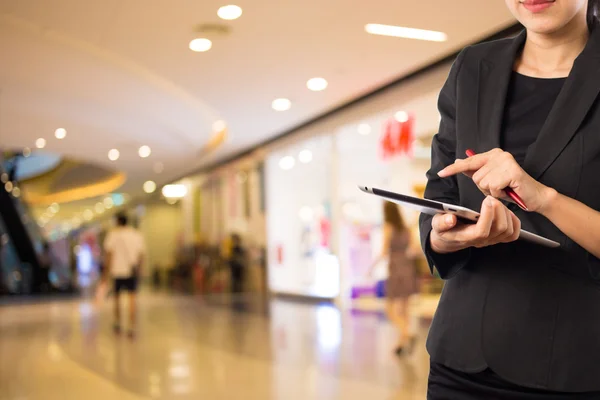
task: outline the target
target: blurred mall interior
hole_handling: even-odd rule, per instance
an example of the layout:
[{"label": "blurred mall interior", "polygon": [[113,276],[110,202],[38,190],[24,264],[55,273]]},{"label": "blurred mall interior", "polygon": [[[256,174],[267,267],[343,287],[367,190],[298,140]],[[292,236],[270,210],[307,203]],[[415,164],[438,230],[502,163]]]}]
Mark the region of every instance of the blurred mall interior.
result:
[{"label": "blurred mall interior", "polygon": [[[457,52],[466,45],[514,34],[520,29],[502,1],[455,0],[422,2],[379,0],[369,2],[240,0],[233,4],[218,1],[98,0],[0,0],[0,400],[50,399],[424,399],[429,365],[424,341],[443,283],[431,274],[421,254],[413,260],[419,276],[419,293],[410,299],[411,320],[419,339],[412,354],[398,357],[393,351],[398,334],[385,316],[385,297],[380,288],[387,272],[384,261],[368,272],[382,246],[382,202],[357,190],[360,183],[422,196],[432,140],[440,121],[436,100]],[[113,228],[116,213],[126,213],[147,243],[139,294],[139,328],[134,340],[113,333],[111,293],[100,296],[105,235]],[[231,234],[238,234],[246,255],[240,293],[231,293]],[[418,250],[417,213],[401,211]]]}]

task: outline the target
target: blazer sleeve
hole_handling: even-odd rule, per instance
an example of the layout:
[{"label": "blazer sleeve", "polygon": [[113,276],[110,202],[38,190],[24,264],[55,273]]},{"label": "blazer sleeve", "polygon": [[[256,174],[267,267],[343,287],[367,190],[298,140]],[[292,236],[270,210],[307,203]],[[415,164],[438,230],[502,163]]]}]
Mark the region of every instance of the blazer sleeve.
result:
[{"label": "blazer sleeve", "polygon": [[[453,163],[456,158],[456,114],[457,80],[467,49],[463,49],[459,54],[452,66],[448,77],[440,93],[438,101],[438,107],[441,118],[439,130],[433,139],[431,153],[431,166],[426,174],[427,182],[424,197],[428,199],[446,202],[459,205],[459,194],[456,176],[442,179],[436,174],[444,167]],[[442,279],[449,279],[456,275],[468,262],[471,255],[471,248],[448,254],[439,254],[430,249],[430,235],[432,228],[432,215],[421,214],[419,220],[421,244],[432,273],[436,269]]]}]

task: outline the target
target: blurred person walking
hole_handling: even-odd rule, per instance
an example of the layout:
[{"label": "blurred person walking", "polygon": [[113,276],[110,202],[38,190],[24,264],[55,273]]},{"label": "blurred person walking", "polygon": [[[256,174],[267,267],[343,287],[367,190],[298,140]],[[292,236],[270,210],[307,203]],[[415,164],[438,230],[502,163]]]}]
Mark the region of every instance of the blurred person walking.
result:
[{"label": "blurred person walking", "polygon": [[231,291],[234,293],[240,293],[243,291],[247,261],[247,253],[244,247],[243,248],[241,237],[237,234],[232,234],[231,237],[230,262],[229,260],[231,283]]},{"label": "blurred person walking", "polygon": [[[468,47],[458,55],[439,97],[440,128],[433,141],[431,163],[425,197],[482,211],[477,224],[463,224],[452,215],[421,216],[421,240],[431,268],[435,267],[446,282],[426,343],[431,359],[428,399],[600,399],[600,184],[600,32],[598,0],[505,0],[510,12],[526,28],[519,36]],[[518,240],[521,227],[561,243],[559,249],[553,249]],[[515,192],[526,206],[521,210],[505,193],[507,188]],[[465,158],[468,148],[479,154]]]},{"label": "blurred person walking", "polygon": [[136,295],[141,269],[145,259],[146,247],[143,237],[136,229],[128,225],[128,218],[126,214],[118,214],[116,218],[117,226],[108,233],[104,241],[105,259],[105,268],[107,273],[112,277],[114,285],[114,322],[113,329],[116,334],[121,333],[121,320],[120,297],[121,290],[128,292],[129,302],[129,327],[128,334],[132,339],[135,335],[136,321]]},{"label": "blurred person walking", "polygon": [[369,275],[372,275],[374,268],[383,260],[388,259],[388,275],[385,285],[385,294],[387,298],[386,313],[389,319],[397,328],[400,334],[399,341],[395,349],[396,354],[400,355],[413,349],[416,337],[411,328],[409,309],[409,298],[418,292],[417,272],[410,246],[410,232],[404,221],[397,205],[391,202],[384,202],[383,209],[384,220],[382,249],[380,254],[370,268]]}]

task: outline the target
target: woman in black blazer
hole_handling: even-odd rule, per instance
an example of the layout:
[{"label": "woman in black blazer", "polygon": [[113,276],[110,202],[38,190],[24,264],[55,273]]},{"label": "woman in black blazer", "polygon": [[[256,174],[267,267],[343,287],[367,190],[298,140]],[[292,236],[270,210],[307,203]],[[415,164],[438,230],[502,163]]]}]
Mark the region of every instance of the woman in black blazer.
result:
[{"label": "woman in black blazer", "polygon": [[[450,215],[420,216],[421,238],[427,259],[446,282],[426,344],[431,357],[429,399],[600,399],[600,205],[600,28],[597,21],[599,0],[505,0],[512,13],[527,29],[517,37],[469,47],[460,53],[438,98],[442,122],[432,145],[432,164],[424,197],[482,210],[478,224],[463,224]],[[562,243],[557,250],[517,240],[521,227]],[[508,201],[503,188],[512,188],[528,206],[528,212]],[[466,159],[465,150],[472,149],[479,154]]]}]

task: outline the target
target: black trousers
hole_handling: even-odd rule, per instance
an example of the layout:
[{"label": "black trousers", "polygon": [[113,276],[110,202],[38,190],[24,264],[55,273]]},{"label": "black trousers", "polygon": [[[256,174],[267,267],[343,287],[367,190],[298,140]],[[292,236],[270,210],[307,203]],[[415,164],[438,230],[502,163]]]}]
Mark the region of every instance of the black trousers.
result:
[{"label": "black trousers", "polygon": [[489,369],[479,373],[470,374],[453,370],[443,365],[431,362],[427,399],[432,400],[554,400],[568,400],[572,399],[585,400],[600,399],[600,392],[590,393],[568,393],[552,392],[521,387],[504,380]]}]

